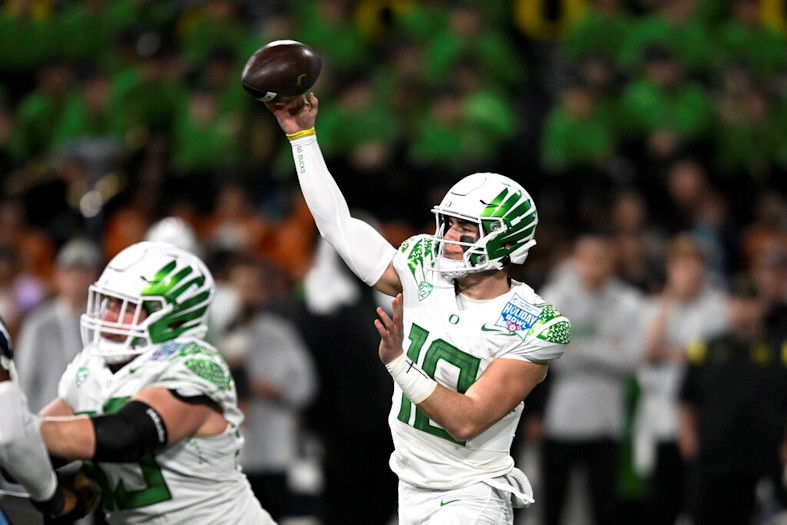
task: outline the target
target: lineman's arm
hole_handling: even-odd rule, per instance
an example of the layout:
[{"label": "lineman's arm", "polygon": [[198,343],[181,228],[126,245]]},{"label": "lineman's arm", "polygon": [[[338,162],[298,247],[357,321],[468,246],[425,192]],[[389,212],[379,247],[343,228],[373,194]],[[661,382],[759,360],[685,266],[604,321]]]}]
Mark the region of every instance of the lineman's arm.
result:
[{"label": "lineman's arm", "polygon": [[300,186],[305,199],[321,234],[336,250],[352,271],[367,284],[388,295],[395,295],[402,290],[401,281],[392,264],[392,260],[396,250],[380,234],[367,224],[351,216],[346,201],[327,168],[314,133],[314,129],[319,103],[314,94],[310,92],[308,99],[300,97],[284,102],[266,104],[290,139]]},{"label": "lineman's arm", "polygon": [[0,466],[4,467],[15,480],[25,487],[33,500],[38,501],[50,500],[55,493],[57,485],[56,477],[37,429],[34,417],[28,412],[24,397],[15,381],[11,381],[2,366],[0,366]]},{"label": "lineman's arm", "polygon": [[37,428],[35,417],[29,413],[25,399],[17,383],[11,380],[9,369],[0,362],[0,444],[0,465],[19,483],[27,490],[34,506],[48,518],[68,516],[75,519],[85,515],[95,502],[94,493],[89,481],[81,471],[76,473],[71,483],[65,486],[58,479],[52,467],[45,447]]},{"label": "lineman's arm", "polygon": [[413,386],[412,399],[424,413],[439,424],[457,440],[462,441],[473,438],[487,429],[514,409],[546,375],[548,365],[503,358],[495,359],[473,385],[463,394],[449,389],[424,376],[422,371],[408,360],[402,350],[403,332],[403,297],[399,295],[392,301],[393,311],[393,320],[381,309],[377,309],[381,320],[376,320],[375,325],[381,337],[380,357],[396,381],[406,390],[408,384]]},{"label": "lineman's arm", "polygon": [[140,392],[128,403],[115,414],[96,416],[46,417],[42,423],[41,432],[50,454],[70,459],[86,459],[108,462],[131,462],[150,452],[155,452],[190,435],[215,435],[223,432],[228,424],[215,406],[208,402],[190,403],[177,398],[168,390],[162,387],[148,387]]}]

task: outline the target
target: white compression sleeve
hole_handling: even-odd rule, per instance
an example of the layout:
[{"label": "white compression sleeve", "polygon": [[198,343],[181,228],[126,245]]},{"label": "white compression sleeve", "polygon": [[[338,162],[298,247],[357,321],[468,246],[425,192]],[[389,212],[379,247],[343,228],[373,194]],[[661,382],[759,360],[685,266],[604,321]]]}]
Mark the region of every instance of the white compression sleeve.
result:
[{"label": "white compression sleeve", "polygon": [[33,500],[44,501],[52,497],[57,486],[57,480],[51,464],[34,416],[29,412],[25,398],[14,381],[5,381],[0,383],[0,465],[8,471],[28,492]]},{"label": "white compression sleeve", "polygon": [[396,251],[374,228],[362,221],[351,217],[348,206],[339,188],[329,172],[314,134],[291,141],[292,150],[301,189],[307,204],[314,218],[321,235],[330,243],[355,274],[370,286],[376,284],[393,258]]}]

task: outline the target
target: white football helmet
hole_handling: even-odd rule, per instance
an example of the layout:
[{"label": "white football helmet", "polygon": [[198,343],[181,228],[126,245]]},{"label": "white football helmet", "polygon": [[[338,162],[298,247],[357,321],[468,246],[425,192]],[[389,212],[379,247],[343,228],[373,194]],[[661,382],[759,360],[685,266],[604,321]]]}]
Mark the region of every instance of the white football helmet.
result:
[{"label": "white football helmet", "polygon": [[[531,247],[535,245],[534,235],[538,219],[534,201],[522,186],[508,177],[494,173],[475,173],[464,178],[452,186],[440,203],[432,209],[436,219],[436,232],[433,237],[435,249],[432,268],[449,278],[463,277],[469,273],[503,268],[508,264],[523,264]],[[448,217],[454,217],[472,222],[479,227],[479,237],[475,239],[464,239],[460,241],[445,240],[444,235],[448,227]],[[464,254],[461,260],[448,259],[443,255],[445,244],[461,245]]]},{"label": "white football helmet", "polygon": [[207,312],[214,294],[214,283],[211,273],[198,257],[170,243],[144,241],[127,247],[111,260],[97,281],[90,287],[86,313],[81,316],[82,338],[88,352],[102,356],[109,364],[122,362],[146,351],[151,344],[157,344],[183,336],[203,337],[207,329]]},{"label": "white football helmet", "polygon": [[202,254],[200,243],[192,227],[185,221],[178,217],[172,216],[168,216],[154,223],[147,231],[145,235],[145,241],[163,242],[167,242],[175,245],[187,251],[200,257]]}]

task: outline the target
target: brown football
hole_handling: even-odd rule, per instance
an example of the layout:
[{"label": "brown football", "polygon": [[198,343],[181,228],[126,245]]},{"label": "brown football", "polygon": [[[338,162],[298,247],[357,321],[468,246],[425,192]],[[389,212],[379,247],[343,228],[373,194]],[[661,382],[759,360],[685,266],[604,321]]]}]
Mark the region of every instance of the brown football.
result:
[{"label": "brown football", "polygon": [[264,102],[275,102],[285,100],[301,95],[311,88],[317,79],[321,68],[321,58],[312,48],[299,42],[291,40],[280,40],[271,42],[258,50],[249,58],[244,67],[241,76],[242,86],[255,98]]}]

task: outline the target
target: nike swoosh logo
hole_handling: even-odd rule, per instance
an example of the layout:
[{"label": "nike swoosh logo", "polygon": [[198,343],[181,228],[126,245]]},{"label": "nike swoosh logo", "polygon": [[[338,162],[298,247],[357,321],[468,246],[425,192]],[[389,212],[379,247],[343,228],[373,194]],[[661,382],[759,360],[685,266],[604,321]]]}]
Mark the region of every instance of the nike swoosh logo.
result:
[{"label": "nike swoosh logo", "polygon": [[461,500],[457,499],[454,499],[456,500],[442,501],[441,499],[440,506],[442,507],[451,503],[456,502]]},{"label": "nike swoosh logo", "polygon": [[494,332],[502,335],[511,336],[516,336],[517,334],[513,332],[506,330],[505,328],[496,326],[488,327],[486,323],[481,326],[481,331]]}]

